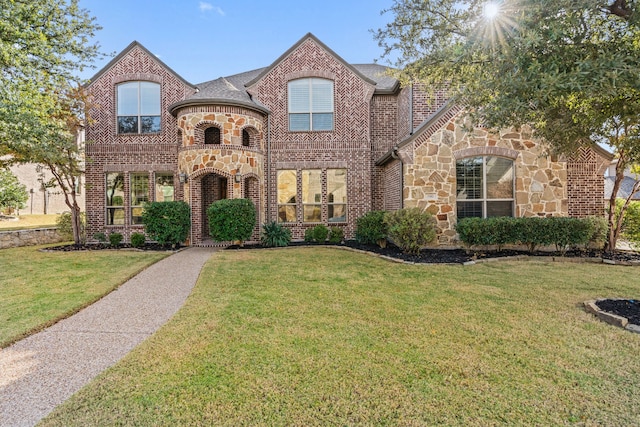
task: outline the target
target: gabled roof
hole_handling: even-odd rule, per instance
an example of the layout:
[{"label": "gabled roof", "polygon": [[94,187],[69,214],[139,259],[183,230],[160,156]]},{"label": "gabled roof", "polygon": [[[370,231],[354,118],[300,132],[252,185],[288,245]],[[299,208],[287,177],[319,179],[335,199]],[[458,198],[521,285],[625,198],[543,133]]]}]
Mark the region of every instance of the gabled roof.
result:
[{"label": "gabled roof", "polygon": [[141,44],[135,40],[116,56],[106,65],[99,70],[89,81],[84,87],[88,87],[122,59],[125,56],[136,47],[141,49],[160,65],[180,80],[186,85],[196,90],[196,87],[187,81],[181,76],[173,70]]},{"label": "gabled roof", "polygon": [[376,82],[365,75],[354,66],[344,61],[343,59],[311,33],[308,33],[284,53],[269,66],[262,70],[262,72],[249,82],[244,85],[248,88],[252,86],[262,79],[267,74],[288,57],[292,53],[308,40],[311,39],[323,49],[346,67],[348,68],[363,80],[375,86]]},{"label": "gabled roof", "polygon": [[[628,198],[632,191],[637,181],[630,177],[625,176],[622,181],[616,197],[624,198],[624,199]],[[610,199],[614,184],[615,177],[610,176],[606,176],[604,183],[604,196],[606,200]],[[640,200],[640,192],[636,192],[632,197],[632,200]]]}]

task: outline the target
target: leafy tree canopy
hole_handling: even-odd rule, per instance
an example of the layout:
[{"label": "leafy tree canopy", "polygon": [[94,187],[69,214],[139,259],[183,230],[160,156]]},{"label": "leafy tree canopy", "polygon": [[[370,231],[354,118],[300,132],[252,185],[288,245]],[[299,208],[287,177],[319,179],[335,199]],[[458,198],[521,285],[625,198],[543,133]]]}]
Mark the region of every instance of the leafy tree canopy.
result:
[{"label": "leafy tree canopy", "polygon": [[9,208],[16,208],[20,209],[25,207],[25,203],[28,199],[28,193],[25,186],[18,181],[18,180],[9,169],[0,168],[0,209]]},{"label": "leafy tree canopy", "polygon": [[613,116],[626,115],[631,108],[636,115],[640,104],[640,35],[638,7],[636,1],[614,0],[507,0],[500,1],[457,0],[396,0],[387,12],[394,15],[394,21],[376,32],[376,38],[389,56],[394,51],[400,56],[396,64],[403,81],[421,81],[432,87],[447,85],[453,100],[469,107],[473,118],[490,127],[501,128],[529,124],[561,151],[570,151],[596,134],[603,136],[605,123]]}]

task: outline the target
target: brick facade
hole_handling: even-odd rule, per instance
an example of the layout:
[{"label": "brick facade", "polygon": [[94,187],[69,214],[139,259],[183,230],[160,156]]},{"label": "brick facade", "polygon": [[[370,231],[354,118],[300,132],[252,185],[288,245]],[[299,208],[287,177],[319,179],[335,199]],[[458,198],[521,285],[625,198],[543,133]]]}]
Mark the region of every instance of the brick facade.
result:
[{"label": "brick facade", "polygon": [[[314,190],[321,224],[342,227],[348,239],[354,236],[356,219],[372,209],[392,210],[417,205],[437,216],[439,244],[455,244],[456,202],[456,159],[478,156],[495,156],[511,159],[515,164],[514,215],[584,215],[603,212],[602,169],[607,154],[589,149],[568,160],[557,160],[545,155],[545,148],[526,131],[492,134],[484,129],[466,130],[464,113],[456,106],[447,105],[445,91],[430,91],[419,85],[400,88],[395,80],[383,74],[384,68],[373,64],[350,65],[309,33],[268,67],[191,86],[140,45],[134,42],[97,75],[88,86],[97,107],[91,112],[96,121],[87,127],[87,211],[89,238],[99,232],[122,232],[127,240],[133,231],[142,231],[142,226],[130,224],[130,176],[134,173],[148,173],[150,184],[158,172],[171,172],[174,176],[175,199],[189,202],[192,210],[191,244],[208,244],[207,208],[215,199],[247,197],[257,206],[258,216],[252,239],[258,239],[261,224],[278,219],[278,170],[297,170],[296,216],[284,225],[292,230],[294,239],[303,239],[305,230],[318,224],[303,221],[299,189],[304,185],[302,171],[314,170],[321,179]],[[161,84],[161,132],[154,134],[118,134],[116,126],[116,88],[121,82],[149,81]],[[333,82],[333,129],[326,131],[289,131],[288,82],[303,78],[321,78]],[[125,224],[116,226],[106,224],[105,173],[124,173]],[[329,201],[327,175],[337,168],[346,172],[346,217],[336,216],[330,221],[333,199]],[[205,139],[205,132],[220,138]]]}]

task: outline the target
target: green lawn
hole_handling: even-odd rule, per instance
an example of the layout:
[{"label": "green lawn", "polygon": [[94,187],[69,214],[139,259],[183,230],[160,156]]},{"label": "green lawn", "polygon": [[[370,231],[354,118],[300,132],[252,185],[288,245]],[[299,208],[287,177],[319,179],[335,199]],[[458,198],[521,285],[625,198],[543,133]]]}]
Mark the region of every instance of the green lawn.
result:
[{"label": "green lawn", "polygon": [[125,425],[298,425],[302,426],[325,425],[640,425],[640,336],[602,323],[582,309],[582,301],[598,297],[640,297],[639,270],[620,266],[531,262],[502,262],[465,266],[407,266],[336,249],[312,247],[272,251],[226,251],[215,253],[204,269],[196,288],[181,311],[161,330],[45,419],[44,426]]},{"label": "green lawn", "polygon": [[28,229],[39,228],[56,227],[56,221],[59,215],[55,214],[42,215],[40,214],[35,214],[33,215],[20,215],[17,220],[0,220],[0,231]]},{"label": "green lawn", "polygon": [[95,301],[111,291],[147,266],[167,256],[163,253],[151,253],[128,251],[52,252],[41,252],[39,247],[0,249],[0,348],[8,345],[18,339],[43,328],[73,313]]}]

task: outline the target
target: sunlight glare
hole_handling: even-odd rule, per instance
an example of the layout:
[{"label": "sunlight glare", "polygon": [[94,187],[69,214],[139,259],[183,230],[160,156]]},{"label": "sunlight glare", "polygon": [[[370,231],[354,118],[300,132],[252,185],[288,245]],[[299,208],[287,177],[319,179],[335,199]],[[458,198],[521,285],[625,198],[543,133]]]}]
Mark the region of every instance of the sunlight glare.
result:
[{"label": "sunlight glare", "polygon": [[492,19],[496,18],[500,11],[500,9],[499,5],[493,2],[489,2],[485,4],[483,11],[483,15],[488,19]]}]

